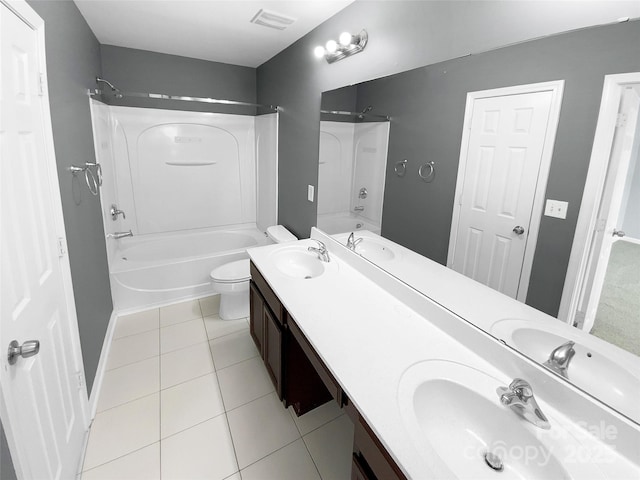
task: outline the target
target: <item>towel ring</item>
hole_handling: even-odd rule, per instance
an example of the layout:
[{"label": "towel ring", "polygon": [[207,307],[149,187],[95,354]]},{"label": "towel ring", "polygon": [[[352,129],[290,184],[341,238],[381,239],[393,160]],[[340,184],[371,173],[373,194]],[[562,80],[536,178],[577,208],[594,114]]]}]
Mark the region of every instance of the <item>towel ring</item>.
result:
[{"label": "towel ring", "polygon": [[103,183],[103,179],[102,170],[101,164],[97,163],[86,162],[87,167],[96,167],[96,171],[97,187],[101,187]]},{"label": "towel ring", "polygon": [[85,179],[87,186],[89,190],[92,195],[97,196],[98,194],[98,182],[95,175],[94,174],[89,168],[86,168],[84,172],[85,174]]},{"label": "towel ring", "polygon": [[[430,180],[433,176],[435,172],[434,168],[435,162],[431,161],[424,164],[420,166],[418,173],[421,179],[425,181],[426,181]],[[428,171],[425,175],[424,169],[427,168]]]},{"label": "towel ring", "polygon": [[[72,174],[75,177],[80,173],[84,172],[85,181],[87,186],[89,190],[92,195],[97,196],[99,187],[102,185],[102,170],[100,164],[86,162],[84,167],[79,167],[75,165],[71,165],[68,169]],[[92,165],[96,167],[96,175],[91,169]]]},{"label": "towel ring", "polygon": [[402,177],[405,175],[406,171],[406,165],[408,160],[406,159],[405,159],[401,161],[398,161],[395,163],[394,170],[396,174],[398,177]]}]

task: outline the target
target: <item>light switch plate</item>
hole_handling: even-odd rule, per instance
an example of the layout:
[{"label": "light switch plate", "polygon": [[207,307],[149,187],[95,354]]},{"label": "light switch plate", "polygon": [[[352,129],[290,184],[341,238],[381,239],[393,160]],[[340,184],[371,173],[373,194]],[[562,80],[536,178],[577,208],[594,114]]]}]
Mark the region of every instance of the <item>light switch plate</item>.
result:
[{"label": "light switch plate", "polygon": [[567,212],[568,208],[568,202],[548,199],[547,198],[545,208],[544,215],[548,216],[562,219],[566,219]]},{"label": "light switch plate", "polygon": [[313,202],[314,200],[314,186],[312,185],[308,185],[308,200],[309,202]]}]

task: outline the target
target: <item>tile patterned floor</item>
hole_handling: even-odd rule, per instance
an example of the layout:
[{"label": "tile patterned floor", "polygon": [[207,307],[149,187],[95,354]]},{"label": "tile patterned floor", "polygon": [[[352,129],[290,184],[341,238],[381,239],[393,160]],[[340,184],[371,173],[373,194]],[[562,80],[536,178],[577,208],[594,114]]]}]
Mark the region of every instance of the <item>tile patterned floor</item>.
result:
[{"label": "tile patterned floor", "polygon": [[117,322],[95,420],[92,425],[81,478],[85,480],[143,479],[282,480],[349,480],[354,426],[333,401],[299,418],[279,402],[266,370],[249,334],[248,319],[224,322],[218,317],[219,297],[214,296],[120,317]]}]

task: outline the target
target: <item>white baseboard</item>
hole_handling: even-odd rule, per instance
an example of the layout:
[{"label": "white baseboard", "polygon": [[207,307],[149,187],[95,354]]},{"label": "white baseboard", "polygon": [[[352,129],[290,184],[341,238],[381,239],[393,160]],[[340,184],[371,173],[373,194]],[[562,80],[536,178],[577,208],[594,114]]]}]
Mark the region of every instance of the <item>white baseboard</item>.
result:
[{"label": "white baseboard", "polygon": [[89,405],[90,419],[92,423],[97,411],[97,406],[99,395],[101,390],[112,340],[119,312],[114,310],[111,315],[104,339],[99,361],[89,398]]},{"label": "white baseboard", "polygon": [[630,243],[639,244],[640,244],[640,239],[627,236],[626,236],[622,238],[618,241],[625,241]]}]

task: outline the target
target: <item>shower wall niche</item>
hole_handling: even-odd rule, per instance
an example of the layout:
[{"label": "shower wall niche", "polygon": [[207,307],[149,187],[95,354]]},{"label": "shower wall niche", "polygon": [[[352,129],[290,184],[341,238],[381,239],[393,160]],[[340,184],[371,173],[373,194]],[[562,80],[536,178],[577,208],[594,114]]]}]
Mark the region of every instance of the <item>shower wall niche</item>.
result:
[{"label": "shower wall niche", "polygon": [[330,234],[363,229],[380,234],[387,157],[389,130],[389,122],[352,123],[344,122],[322,121],[320,129],[318,188],[318,227]]}]

